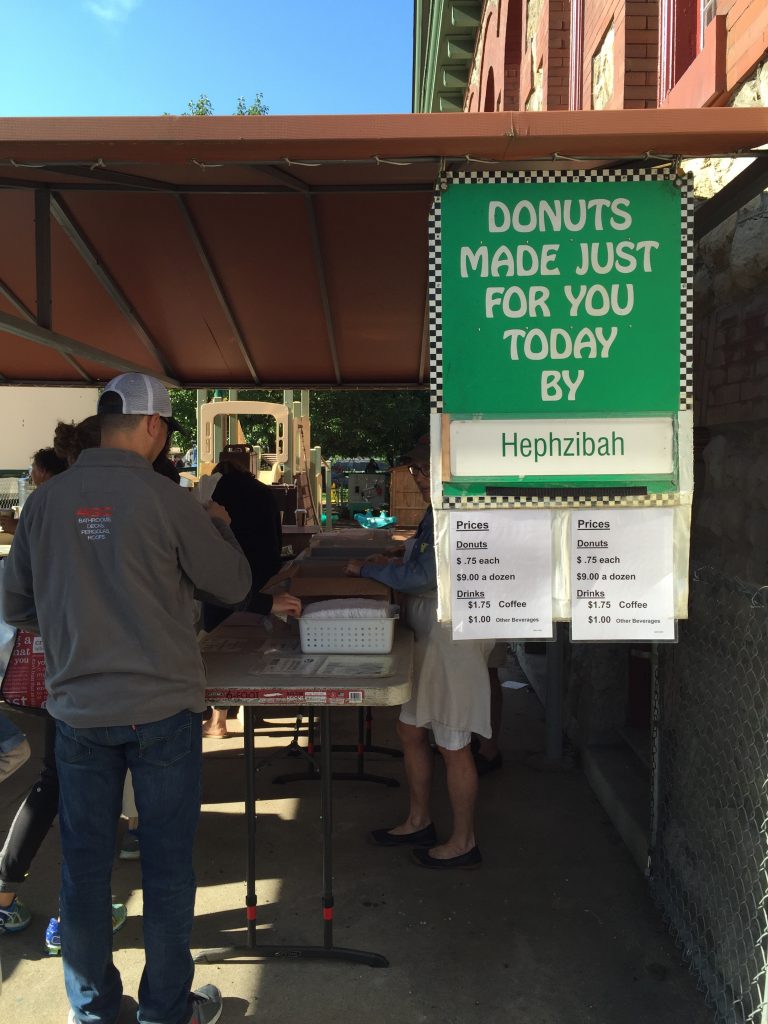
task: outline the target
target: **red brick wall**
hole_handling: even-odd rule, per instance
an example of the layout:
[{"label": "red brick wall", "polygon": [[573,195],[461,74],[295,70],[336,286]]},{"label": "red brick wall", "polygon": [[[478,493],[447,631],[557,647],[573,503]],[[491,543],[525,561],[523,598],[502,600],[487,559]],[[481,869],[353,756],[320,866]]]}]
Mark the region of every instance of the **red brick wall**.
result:
[{"label": "red brick wall", "polygon": [[504,73],[502,110],[519,110],[521,103],[521,85],[520,66],[522,55],[522,43],[524,28],[524,5],[522,0],[508,0],[503,4],[504,30],[505,45],[504,50]]},{"label": "red brick wall", "polygon": [[[548,0],[543,6],[541,16],[535,32],[535,46],[539,67],[543,66],[543,110],[568,110],[569,49],[570,39],[570,0]],[[530,47],[526,46],[520,65],[519,109],[524,109],[531,91],[533,66]],[[525,12],[523,3],[521,44],[526,45],[527,41],[524,37]]]},{"label": "red brick wall", "polygon": [[658,52],[658,0],[586,0],[584,18],[583,109],[592,109],[592,59],[599,50],[606,32],[613,23],[614,32],[614,72],[613,95],[606,109],[656,107],[656,83]]},{"label": "red brick wall", "polygon": [[[584,20],[583,103],[585,110],[592,107],[592,61],[611,23],[614,29],[614,84],[609,109],[654,107],[656,103],[659,44],[659,0],[585,0]],[[479,55],[481,73],[477,82],[468,89],[466,110],[486,109],[485,91],[489,70],[492,66],[495,86],[494,109],[501,91],[501,109],[523,109],[531,89],[531,54],[524,46],[525,0],[498,0],[497,4],[485,3],[484,18],[490,17]],[[725,16],[727,25],[726,82],[728,93],[715,102],[726,102],[729,94],[768,52],[768,0],[720,0],[717,14]],[[570,18],[570,0],[550,0],[544,6],[537,30],[537,53],[544,56],[544,107],[551,110],[567,109]]]},{"label": "red brick wall", "polygon": [[727,46],[726,53],[726,87],[729,93],[738,85],[740,80],[748,75],[768,51],[768,2],[764,0],[720,0],[717,10],[718,15],[726,15]]},{"label": "red brick wall", "polygon": [[655,107],[657,103],[657,74],[659,19],[659,0],[626,0],[626,19],[624,87],[624,108],[646,108]]},{"label": "red brick wall", "polygon": [[[508,0],[501,0],[496,4],[485,3],[482,16],[483,29],[478,38],[478,49],[475,55],[475,66],[479,73],[477,82],[470,82],[465,101],[465,111],[497,110],[498,93],[503,89],[505,81],[505,63],[504,30]],[[491,97],[486,96],[491,69],[495,95]],[[498,108],[503,109],[503,101]]]},{"label": "red brick wall", "polygon": [[549,0],[549,43],[545,67],[544,84],[545,108],[549,110],[567,110],[569,105],[570,17],[570,0]]}]

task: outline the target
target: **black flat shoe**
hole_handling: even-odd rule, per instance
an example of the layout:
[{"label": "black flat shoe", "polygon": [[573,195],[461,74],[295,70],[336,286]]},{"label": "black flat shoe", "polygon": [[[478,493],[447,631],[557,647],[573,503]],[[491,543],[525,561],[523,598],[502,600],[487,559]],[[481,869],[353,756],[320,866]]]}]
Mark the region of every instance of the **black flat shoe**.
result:
[{"label": "black flat shoe", "polygon": [[410,834],[394,835],[387,829],[379,829],[371,831],[370,836],[374,844],[387,847],[406,846],[434,846],[437,841],[435,829],[432,823],[424,828]]},{"label": "black flat shoe", "polygon": [[412,857],[419,866],[437,869],[459,868],[470,869],[479,867],[482,863],[482,857],[479,849],[476,845],[466,853],[450,858],[443,859],[433,858],[428,848],[419,848],[412,850]]}]

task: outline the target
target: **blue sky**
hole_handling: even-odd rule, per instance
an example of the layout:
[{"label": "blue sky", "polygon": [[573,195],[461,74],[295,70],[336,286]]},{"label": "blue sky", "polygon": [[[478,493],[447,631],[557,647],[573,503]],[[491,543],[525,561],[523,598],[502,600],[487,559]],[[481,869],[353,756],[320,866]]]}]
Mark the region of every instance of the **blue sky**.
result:
[{"label": "blue sky", "polygon": [[217,114],[233,114],[238,95],[250,102],[259,91],[272,114],[395,113],[411,110],[413,0],[186,0],[7,0],[2,11],[4,41],[0,75],[0,116],[150,115],[185,112],[188,101],[207,93]]}]

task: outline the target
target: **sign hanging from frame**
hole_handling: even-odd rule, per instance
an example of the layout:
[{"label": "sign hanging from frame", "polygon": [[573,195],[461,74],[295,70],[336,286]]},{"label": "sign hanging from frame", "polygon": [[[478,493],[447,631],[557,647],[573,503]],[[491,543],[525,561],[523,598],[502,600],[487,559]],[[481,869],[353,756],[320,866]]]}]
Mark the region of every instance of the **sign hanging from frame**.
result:
[{"label": "sign hanging from frame", "polygon": [[524,482],[526,487],[599,487],[618,493],[629,485],[633,504],[661,504],[680,489],[680,429],[688,430],[692,397],[691,365],[692,207],[688,179],[672,170],[657,171],[489,172],[456,172],[445,175],[438,189],[431,226],[430,333],[433,411],[443,414],[442,480],[448,505],[454,495],[475,500],[493,494],[495,484]]}]

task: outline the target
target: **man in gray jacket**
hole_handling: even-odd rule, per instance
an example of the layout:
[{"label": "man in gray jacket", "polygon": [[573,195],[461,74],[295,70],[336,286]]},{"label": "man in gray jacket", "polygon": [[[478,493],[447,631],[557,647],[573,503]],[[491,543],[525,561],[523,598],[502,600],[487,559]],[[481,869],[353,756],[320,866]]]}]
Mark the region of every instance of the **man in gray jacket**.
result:
[{"label": "man in gray jacket", "polygon": [[200,597],[233,607],[246,599],[252,582],[249,566],[230,530],[226,510],[213,504],[206,511],[187,493],[151,469],[174,426],[167,390],[154,378],[130,372],[112,380],[99,399],[101,448],[85,450],[73,467],[33,493],[26,502],[5,571],[5,618],[10,624],[40,632],[45,647],[49,712],[56,719],[62,856],[61,925],[65,981],[70,1002],[70,1024],[114,1024],[119,1013],[123,985],[112,960],[111,873],[125,772],[131,770],[140,819],[146,965],[140,982],[138,1019],[141,1024],[214,1024],[221,1014],[221,995],[214,985],[190,992],[194,970],[189,945],[196,893],[191,851],[200,810],[204,674],[193,625],[193,598]]}]

